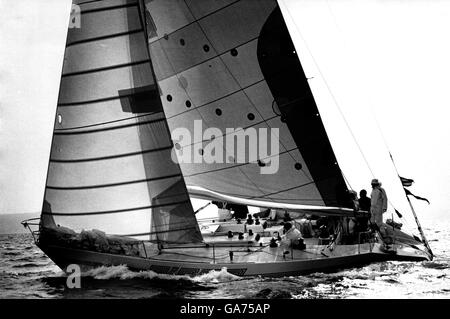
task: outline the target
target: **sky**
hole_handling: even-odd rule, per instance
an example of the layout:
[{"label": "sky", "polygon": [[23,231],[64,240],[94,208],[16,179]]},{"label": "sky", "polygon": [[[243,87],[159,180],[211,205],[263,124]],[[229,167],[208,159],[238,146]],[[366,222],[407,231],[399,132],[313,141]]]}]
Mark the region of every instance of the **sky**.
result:
[{"label": "sky", "polygon": [[[413,200],[420,218],[447,218],[450,176],[449,126],[450,112],[449,78],[450,74],[450,1],[371,1],[279,0],[281,7],[306,73],[312,77],[310,83],[329,136],[341,167],[354,189],[369,188],[371,175],[381,179],[389,194],[400,196],[401,187],[388,188],[393,172],[389,162],[387,149],[392,153],[401,176],[413,178],[416,182],[410,191],[430,200],[431,205]],[[17,213],[38,213],[42,205],[57,98],[70,10],[70,0],[0,0],[0,214]]]}]

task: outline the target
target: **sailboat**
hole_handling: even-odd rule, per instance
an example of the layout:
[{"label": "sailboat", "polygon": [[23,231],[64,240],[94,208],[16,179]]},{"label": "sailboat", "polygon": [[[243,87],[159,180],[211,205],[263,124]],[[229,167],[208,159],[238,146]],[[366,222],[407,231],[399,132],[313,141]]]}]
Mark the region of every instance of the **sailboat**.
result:
[{"label": "sailboat", "polygon": [[[39,221],[24,221],[33,232],[37,246],[63,270],[72,263],[87,268],[109,265],[125,265],[132,270],[151,270],[157,273],[193,276],[225,267],[228,272],[241,276],[282,276],[334,270],[378,261],[395,260],[421,261],[432,259],[432,253],[421,230],[422,239],[408,235],[393,226],[388,246],[382,234],[371,229],[350,233],[345,224],[354,219],[368,217],[368,212],[355,210],[349,195],[349,187],[340,168],[279,5],[276,0],[200,0],[74,0],[81,15],[81,28],[69,28],[67,38],[42,211]],[[319,220],[334,224],[332,234],[326,238],[315,232],[305,238],[301,249],[283,246],[278,239],[283,232],[283,221],[272,220],[261,214],[242,219],[199,221],[196,217],[190,198],[203,199],[298,214],[314,228]],[[212,143],[227,137],[227,127],[265,129],[279,141],[279,150],[252,160],[248,159],[250,145],[237,151],[245,154],[247,160],[241,161],[227,149],[215,149],[225,161],[180,161],[181,153],[204,157]],[[179,127],[191,133],[192,139],[177,139],[172,134]],[[205,129],[215,128],[214,135],[194,134],[199,120]],[[262,174],[261,169],[277,162],[279,166],[274,174]]]}]

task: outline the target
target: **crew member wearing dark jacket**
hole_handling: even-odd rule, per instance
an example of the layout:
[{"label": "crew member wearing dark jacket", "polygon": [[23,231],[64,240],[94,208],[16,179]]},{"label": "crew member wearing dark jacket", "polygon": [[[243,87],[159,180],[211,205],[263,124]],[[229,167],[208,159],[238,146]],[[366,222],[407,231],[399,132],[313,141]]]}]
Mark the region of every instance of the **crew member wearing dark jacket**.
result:
[{"label": "crew member wearing dark jacket", "polygon": [[[364,189],[360,191],[360,198],[358,199],[359,205],[360,210],[368,212],[370,214],[370,212],[371,200],[367,195],[367,191]],[[368,227],[368,223],[370,218],[370,215],[368,217],[360,217],[356,218],[356,222],[355,229],[358,232],[362,232],[367,231]]]},{"label": "crew member wearing dark jacket", "polygon": [[360,198],[358,199],[359,203],[359,209],[365,211],[370,212],[371,200],[368,196],[367,198],[367,191],[364,189],[360,191]]}]

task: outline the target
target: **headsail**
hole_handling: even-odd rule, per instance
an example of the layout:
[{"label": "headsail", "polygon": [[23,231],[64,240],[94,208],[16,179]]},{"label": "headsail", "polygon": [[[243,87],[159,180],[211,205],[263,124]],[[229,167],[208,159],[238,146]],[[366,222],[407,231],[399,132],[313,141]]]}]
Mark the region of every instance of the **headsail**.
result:
[{"label": "headsail", "polygon": [[[388,144],[383,135],[374,115],[367,106],[366,94],[364,85],[357,85],[361,82],[361,76],[364,71],[363,65],[357,65],[356,50],[348,50],[351,45],[346,40],[345,33],[339,28],[340,22],[333,5],[326,1],[315,1],[313,5],[304,1],[288,1],[280,0],[279,3],[295,45],[309,77],[314,78],[310,83],[312,91],[318,102],[319,109],[324,115],[323,119],[337,157],[342,168],[346,173],[346,181],[358,189],[367,187],[370,179],[375,178],[381,179],[383,186],[388,192],[389,206],[387,215],[393,220],[395,216],[402,218],[403,228],[411,232],[415,231],[414,223],[410,224],[410,217],[404,213],[410,210],[415,215],[414,210],[411,206],[409,200],[405,195],[404,186],[409,186],[415,181],[411,179],[401,178],[390,155]],[[417,218],[414,216],[424,242],[426,242]],[[342,80],[345,73],[345,81]]]},{"label": "headsail", "polygon": [[77,230],[96,228],[107,233],[166,242],[198,242],[202,239],[179,166],[171,160],[172,143],[152,72],[139,3],[132,0],[116,0],[112,1],[77,1],[81,9],[81,28],[71,28],[68,32],[60,90],[46,186],[42,220],[44,226],[60,225]]},{"label": "headsail", "polygon": [[[163,104],[171,132],[178,128],[186,128],[194,139],[190,141],[176,141],[181,152],[193,146],[193,152],[201,154],[212,140],[194,132],[196,120],[201,120],[204,129],[211,128],[219,129],[219,134],[214,136],[215,140],[228,138],[225,128],[266,128],[280,140],[279,150],[270,156],[260,157],[256,161],[237,162],[235,156],[224,151],[224,161],[219,163],[179,163],[187,184],[194,187],[199,186],[212,191],[231,196],[301,205],[352,207],[347,195],[347,187],[322,123],[321,118],[276,0],[207,1],[145,0],[149,48]],[[260,174],[261,167],[273,160],[279,158],[279,168],[275,174]],[[238,150],[248,155],[248,147]],[[280,131],[270,131],[274,127]]]}]

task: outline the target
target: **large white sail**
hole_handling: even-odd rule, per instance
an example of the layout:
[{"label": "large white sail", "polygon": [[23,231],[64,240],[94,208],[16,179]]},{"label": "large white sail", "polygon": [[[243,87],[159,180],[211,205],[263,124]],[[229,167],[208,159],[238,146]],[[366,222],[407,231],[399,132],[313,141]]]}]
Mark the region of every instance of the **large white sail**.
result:
[{"label": "large white sail", "polygon": [[[194,153],[201,152],[211,141],[195,133],[195,122],[201,120],[204,129],[217,128],[222,132],[226,132],[226,128],[253,128],[278,129],[277,136],[280,142],[279,151],[257,161],[237,162],[234,155],[224,150],[226,161],[219,163],[180,163],[187,185],[197,186],[226,195],[292,204],[347,207],[351,205],[347,199],[347,187],[331,147],[304,73],[277,2],[273,0],[203,1],[152,0],[145,1],[149,48],[165,112],[172,132],[178,128],[186,128],[194,138],[190,141],[177,140],[177,147],[182,151],[193,146]],[[261,166],[275,157],[279,157],[279,170],[273,174],[261,174]],[[250,147],[238,150],[247,155]],[[228,138],[225,133],[215,138]]]},{"label": "large white sail", "polygon": [[107,233],[166,242],[197,242],[202,240],[180,169],[170,158],[173,146],[153,76],[138,2],[129,0],[110,1],[79,1],[81,12],[81,28],[70,28],[68,32],[48,174],[42,218],[43,226],[64,226],[77,230],[98,229]]}]

